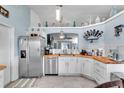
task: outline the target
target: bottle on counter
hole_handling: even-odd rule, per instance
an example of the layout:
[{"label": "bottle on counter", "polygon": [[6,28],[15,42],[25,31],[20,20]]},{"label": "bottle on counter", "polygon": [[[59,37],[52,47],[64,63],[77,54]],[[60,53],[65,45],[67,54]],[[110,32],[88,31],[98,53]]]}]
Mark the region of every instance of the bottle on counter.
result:
[{"label": "bottle on counter", "polygon": [[98,15],[95,20],[95,23],[99,23],[100,21],[100,17]]},{"label": "bottle on counter", "polygon": [[103,50],[101,50],[99,54],[99,56],[103,56]]},{"label": "bottle on counter", "polygon": [[90,50],[87,51],[87,52],[90,57],[92,55],[92,51]]},{"label": "bottle on counter", "polygon": [[96,54],[96,56],[99,56],[99,49],[97,49]]},{"label": "bottle on counter", "polygon": [[110,49],[108,53],[108,57],[111,58],[113,57],[112,50]]},{"label": "bottle on counter", "polygon": [[73,23],[73,27],[76,27],[76,22],[74,21]]},{"label": "bottle on counter", "polygon": [[92,55],[95,55],[95,51],[93,49],[92,51]]}]

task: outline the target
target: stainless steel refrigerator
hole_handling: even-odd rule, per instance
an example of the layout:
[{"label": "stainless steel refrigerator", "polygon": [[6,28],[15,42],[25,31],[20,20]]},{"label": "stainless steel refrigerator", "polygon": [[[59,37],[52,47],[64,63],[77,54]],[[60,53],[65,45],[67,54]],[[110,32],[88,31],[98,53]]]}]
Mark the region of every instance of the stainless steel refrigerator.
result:
[{"label": "stainless steel refrigerator", "polygon": [[22,77],[39,77],[43,75],[43,59],[44,51],[45,43],[45,39],[42,37],[37,37],[39,36],[34,37],[28,36],[20,36],[19,39],[19,75],[20,79]]}]

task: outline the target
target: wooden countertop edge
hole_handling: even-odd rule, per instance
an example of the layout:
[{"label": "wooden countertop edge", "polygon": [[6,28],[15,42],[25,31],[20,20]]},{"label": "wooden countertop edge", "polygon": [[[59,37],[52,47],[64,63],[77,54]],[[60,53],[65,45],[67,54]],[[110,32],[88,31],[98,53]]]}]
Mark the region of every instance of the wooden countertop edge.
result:
[{"label": "wooden countertop edge", "polygon": [[59,56],[64,57],[62,56],[66,57],[70,56],[71,57],[81,57],[93,59],[101,62],[107,64],[119,64],[117,62],[110,59],[106,57],[94,56],[87,56],[79,54],[70,55],[66,55],[62,54],[61,55],[57,54],[52,54],[54,55],[51,54],[49,55],[45,55],[45,57],[55,57]]},{"label": "wooden countertop edge", "polygon": [[2,64],[0,64],[0,70],[4,70],[7,66],[6,66]]}]

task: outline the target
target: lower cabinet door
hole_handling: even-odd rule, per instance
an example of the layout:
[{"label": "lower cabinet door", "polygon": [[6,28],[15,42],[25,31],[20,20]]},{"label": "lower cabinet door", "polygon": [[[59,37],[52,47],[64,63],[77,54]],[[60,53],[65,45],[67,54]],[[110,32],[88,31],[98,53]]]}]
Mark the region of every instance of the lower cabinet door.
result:
[{"label": "lower cabinet door", "polygon": [[83,68],[82,64],[83,63],[78,61],[77,63],[76,72],[79,74],[83,73],[82,72],[82,68]]},{"label": "lower cabinet door", "polygon": [[59,70],[58,68],[59,72],[58,70],[59,74],[60,75],[65,73],[65,62],[59,62]]},{"label": "lower cabinet door", "polygon": [[69,63],[69,67],[68,72],[70,74],[75,74],[76,72],[76,62],[67,62]]},{"label": "lower cabinet door", "polygon": [[85,75],[89,75],[87,76],[93,77],[93,70],[94,72],[93,67],[93,62],[91,62],[88,60],[84,60],[83,65],[83,74]]},{"label": "lower cabinet door", "polygon": [[84,66],[83,70],[83,74],[90,76],[90,66],[88,62],[86,62],[88,61],[84,62],[84,65],[83,68]]},{"label": "lower cabinet door", "polygon": [[69,71],[69,66],[68,62],[59,62],[59,67],[58,68],[59,72],[58,70],[59,73],[57,74],[62,75],[67,75]]},{"label": "lower cabinet door", "polygon": [[85,63],[81,62],[81,74],[84,74],[84,64]]},{"label": "lower cabinet door", "polygon": [[84,74],[84,58],[80,57],[78,59],[78,71],[81,73],[79,74]]},{"label": "lower cabinet door", "polygon": [[95,74],[94,78],[98,84],[101,84],[106,82],[106,79],[103,78],[96,73]]}]

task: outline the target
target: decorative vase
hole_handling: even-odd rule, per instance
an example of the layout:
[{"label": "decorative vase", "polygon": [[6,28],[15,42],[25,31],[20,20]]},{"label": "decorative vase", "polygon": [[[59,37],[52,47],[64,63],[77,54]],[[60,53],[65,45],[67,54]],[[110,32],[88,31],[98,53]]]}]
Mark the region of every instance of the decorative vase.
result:
[{"label": "decorative vase", "polygon": [[100,17],[98,15],[95,20],[95,23],[99,23],[100,21]]},{"label": "decorative vase", "polygon": [[38,27],[41,27],[41,23],[38,23]]},{"label": "decorative vase", "polygon": [[45,27],[48,27],[48,22],[46,21],[45,23]]},{"label": "decorative vase", "polygon": [[92,18],[93,17],[89,16],[89,25],[92,24]]},{"label": "decorative vase", "polygon": [[74,21],[73,23],[73,27],[76,27],[76,22]]}]

